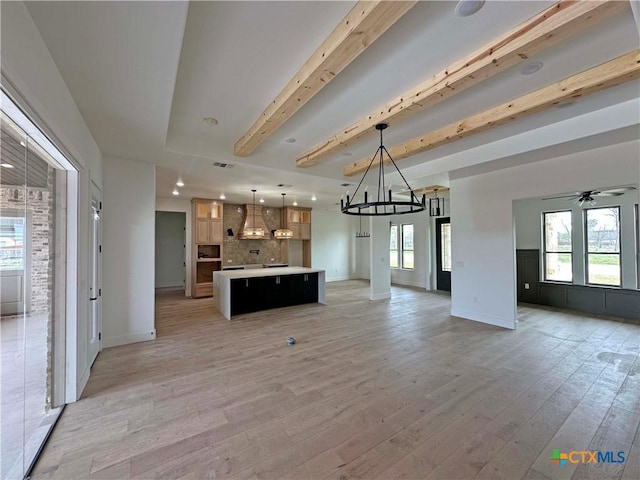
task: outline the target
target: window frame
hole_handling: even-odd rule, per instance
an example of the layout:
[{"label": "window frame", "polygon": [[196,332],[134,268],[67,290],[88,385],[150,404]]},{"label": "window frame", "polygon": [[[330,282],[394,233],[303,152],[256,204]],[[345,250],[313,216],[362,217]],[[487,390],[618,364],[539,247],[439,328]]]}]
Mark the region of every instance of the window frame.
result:
[{"label": "window frame", "polygon": [[[573,227],[573,211],[570,209],[563,209],[559,210],[542,211],[542,263],[543,275],[542,277],[544,282],[548,282],[566,284],[574,284],[574,273],[573,269],[574,265],[573,232],[573,228],[571,229],[570,238],[571,250],[567,251],[547,251],[547,225],[546,218],[547,214],[569,213],[571,226]],[[547,254],[569,254],[571,261],[571,280],[565,280],[551,279],[547,277]]]},{"label": "window frame", "polygon": [[[401,262],[400,257],[400,251],[401,253],[400,247],[399,234],[400,230],[398,224],[390,223],[389,238],[389,251],[390,255],[389,264],[390,268],[395,269],[400,269]],[[396,239],[396,249],[391,249],[391,238],[394,227],[395,227],[396,231],[395,235]],[[392,257],[395,255],[396,261],[396,266],[392,266]]]},{"label": "window frame", "polygon": [[[623,279],[622,278],[622,254],[621,215],[621,205],[614,205],[612,206],[606,206],[583,208],[583,215],[584,243],[584,277],[585,285],[597,287],[622,288]],[[592,210],[603,210],[606,209],[615,209],[618,211],[617,224],[617,252],[589,252],[589,246],[588,217],[588,212]],[[589,267],[589,256],[594,254],[611,256],[618,255],[619,284],[603,283],[596,283],[590,282]]]},{"label": "window frame", "polygon": [[[398,270],[404,270],[413,271],[416,267],[404,267],[404,251],[405,253],[403,232],[405,226],[412,226],[415,235],[415,227],[414,223],[402,223],[398,224],[394,223],[390,223],[390,244],[391,242],[391,236],[394,226],[396,229],[396,243],[397,249],[393,249],[389,248],[390,256],[389,264],[391,269]],[[414,246],[410,249],[406,249],[406,251],[414,253],[414,266],[415,264],[415,237],[414,240]],[[394,255],[397,261],[397,266],[392,266],[392,259]]]},{"label": "window frame", "polygon": [[[410,249],[405,248],[404,241],[404,231],[405,227],[410,226],[412,230],[412,236],[415,232],[414,223],[408,223],[404,224],[401,224],[400,233],[399,231],[400,239],[400,253],[401,257],[400,260],[401,270],[414,270],[415,267],[405,267],[405,257],[404,252],[411,252],[414,256],[414,265],[415,263],[415,245]],[[412,237],[412,242],[415,243],[415,241]]]}]

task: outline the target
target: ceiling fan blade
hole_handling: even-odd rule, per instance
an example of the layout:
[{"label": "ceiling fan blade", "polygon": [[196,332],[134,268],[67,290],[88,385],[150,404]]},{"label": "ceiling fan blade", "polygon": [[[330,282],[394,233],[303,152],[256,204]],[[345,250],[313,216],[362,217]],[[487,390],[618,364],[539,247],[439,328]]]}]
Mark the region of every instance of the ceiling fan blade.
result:
[{"label": "ceiling fan blade", "polygon": [[630,186],[628,187],[624,187],[609,189],[602,190],[599,192],[604,193],[618,193],[623,194],[628,191],[637,189],[634,187]]},{"label": "ceiling fan blade", "polygon": [[620,192],[606,191],[607,192],[594,193],[593,196],[599,196],[597,197],[604,196],[609,196],[613,197],[616,196],[620,196],[624,195],[624,192]]},{"label": "ceiling fan blade", "polygon": [[542,200],[561,199],[569,199],[578,198],[582,195],[578,194],[577,195],[573,194],[575,195],[568,195],[551,197],[547,197],[542,199]]}]

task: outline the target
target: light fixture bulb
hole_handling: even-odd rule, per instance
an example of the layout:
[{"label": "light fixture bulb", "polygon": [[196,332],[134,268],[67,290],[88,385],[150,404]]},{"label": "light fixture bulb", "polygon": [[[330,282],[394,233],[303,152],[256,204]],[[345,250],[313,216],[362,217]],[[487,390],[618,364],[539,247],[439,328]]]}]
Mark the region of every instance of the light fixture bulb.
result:
[{"label": "light fixture bulb", "polygon": [[185,186],[184,185],[184,182],[182,180],[178,180],[176,183],[176,186],[181,187]]},{"label": "light fixture bulb", "polygon": [[293,205],[293,206],[297,206],[298,205],[297,201],[294,200]]},{"label": "light fixture bulb", "polygon": [[259,203],[264,203],[265,202],[264,198],[260,198],[259,201]]},{"label": "light fixture bulb", "polygon": [[179,195],[179,190],[178,192],[177,188],[174,188],[174,190],[172,192],[173,195],[175,196]]},{"label": "light fixture bulb", "polygon": [[222,200],[226,199],[226,197],[224,193],[223,193],[221,194],[220,194],[219,198]]}]

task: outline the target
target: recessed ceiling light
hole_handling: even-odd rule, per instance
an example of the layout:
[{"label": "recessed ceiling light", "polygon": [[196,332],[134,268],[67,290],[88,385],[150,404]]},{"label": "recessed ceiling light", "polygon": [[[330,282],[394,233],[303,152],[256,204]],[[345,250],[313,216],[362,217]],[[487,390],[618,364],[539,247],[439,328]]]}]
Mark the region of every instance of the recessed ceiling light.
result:
[{"label": "recessed ceiling light", "polygon": [[311,198],[312,201],[316,201],[317,199],[315,195],[314,194]]},{"label": "recessed ceiling light", "polygon": [[178,192],[177,188],[174,188],[174,190],[172,192],[173,195],[175,196],[179,195],[179,190]]},{"label": "recessed ceiling light", "polygon": [[226,199],[226,197],[224,193],[223,193],[221,194],[220,194],[219,198],[222,200]]},{"label": "recessed ceiling light", "polygon": [[24,147],[26,147],[26,145],[24,141],[20,141],[20,145]]},{"label": "recessed ceiling light", "polygon": [[181,187],[185,186],[184,185],[184,182],[182,180],[178,180],[176,183],[176,186]]},{"label": "recessed ceiling light", "polygon": [[457,16],[462,17],[467,17],[473,15],[479,11],[485,4],[485,0],[460,0],[457,4],[455,8],[455,12]]},{"label": "recessed ceiling light", "polygon": [[533,62],[523,66],[521,70],[521,74],[524,75],[529,75],[537,72],[542,69],[544,63],[540,62]]},{"label": "recessed ceiling light", "polygon": [[14,165],[7,163],[2,163],[1,162],[0,167],[7,168],[11,169],[14,168]]},{"label": "recessed ceiling light", "polygon": [[260,198],[259,201],[259,203],[264,203],[265,202],[264,198]]},{"label": "recessed ceiling light", "polygon": [[293,206],[297,206],[298,205],[297,201],[294,200],[293,205]]},{"label": "recessed ceiling light", "polygon": [[353,155],[352,152],[346,151],[344,152],[342,152],[342,156],[349,157]]},{"label": "recessed ceiling light", "polygon": [[212,127],[218,125],[218,120],[212,117],[205,117],[204,116],[203,121],[207,126]]},{"label": "recessed ceiling light", "polygon": [[291,144],[296,142],[296,139],[291,137],[284,139],[285,144],[286,143],[290,143]]}]

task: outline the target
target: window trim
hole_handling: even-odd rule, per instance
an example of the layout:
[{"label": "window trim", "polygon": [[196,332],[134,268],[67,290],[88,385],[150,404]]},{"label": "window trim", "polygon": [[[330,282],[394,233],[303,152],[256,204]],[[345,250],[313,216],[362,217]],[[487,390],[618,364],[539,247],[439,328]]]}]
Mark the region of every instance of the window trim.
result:
[{"label": "window trim", "polygon": [[[393,227],[396,227],[396,245],[399,247],[395,250],[389,249],[390,255],[390,259],[389,264],[391,269],[397,270],[415,271],[415,265],[413,268],[409,267],[404,267],[404,256],[403,254],[405,250],[404,248],[403,235],[403,227],[407,225],[411,225],[414,229],[414,235],[415,233],[415,223],[390,223],[390,239],[391,237],[391,232]],[[396,252],[397,258],[397,266],[391,266],[391,258],[392,252]],[[406,251],[414,252],[414,264],[415,262],[415,244],[413,249]]]},{"label": "window trim", "polygon": [[[570,214],[571,226],[573,227],[573,211],[570,209],[563,209],[559,210],[542,211],[542,265],[543,273],[542,277],[544,282],[564,284],[574,284],[574,273],[573,268],[574,264],[573,233],[573,228],[571,230],[571,250],[567,252],[551,251],[547,251],[547,228],[546,215],[551,214],[564,213],[568,212]],[[547,278],[547,253],[556,254],[561,254],[559,253],[569,254],[571,259],[571,280],[560,280]]]},{"label": "window trim", "polygon": [[400,248],[401,246],[400,255],[400,265],[402,270],[406,270],[413,271],[416,267],[405,267],[404,262],[404,255],[405,251],[414,253],[414,265],[415,263],[415,246],[409,250],[410,249],[405,249],[404,242],[404,226],[411,226],[414,233],[415,233],[414,223],[405,223],[401,225],[399,234],[400,238]]},{"label": "window trim", "polygon": [[[400,230],[397,224],[390,223],[389,238],[389,250],[390,256],[389,265],[391,269],[400,269],[401,264],[400,253],[401,252],[399,238],[399,234]],[[391,233],[394,227],[396,227],[396,250],[391,249]],[[395,252],[395,256],[397,261],[397,266],[391,266],[391,258],[392,252]]]},{"label": "window trim", "polygon": [[[583,215],[584,241],[584,280],[586,286],[617,288],[622,288],[623,281],[622,274],[622,254],[621,215],[621,205],[613,205],[611,206],[606,206],[583,208]],[[617,209],[618,211],[617,229],[618,239],[618,252],[590,252],[589,249],[588,226],[587,220],[589,211],[594,210],[602,210],[605,209]],[[620,280],[619,284],[593,283],[589,281],[589,256],[593,254],[610,255],[617,255],[619,259],[618,266]]]}]

